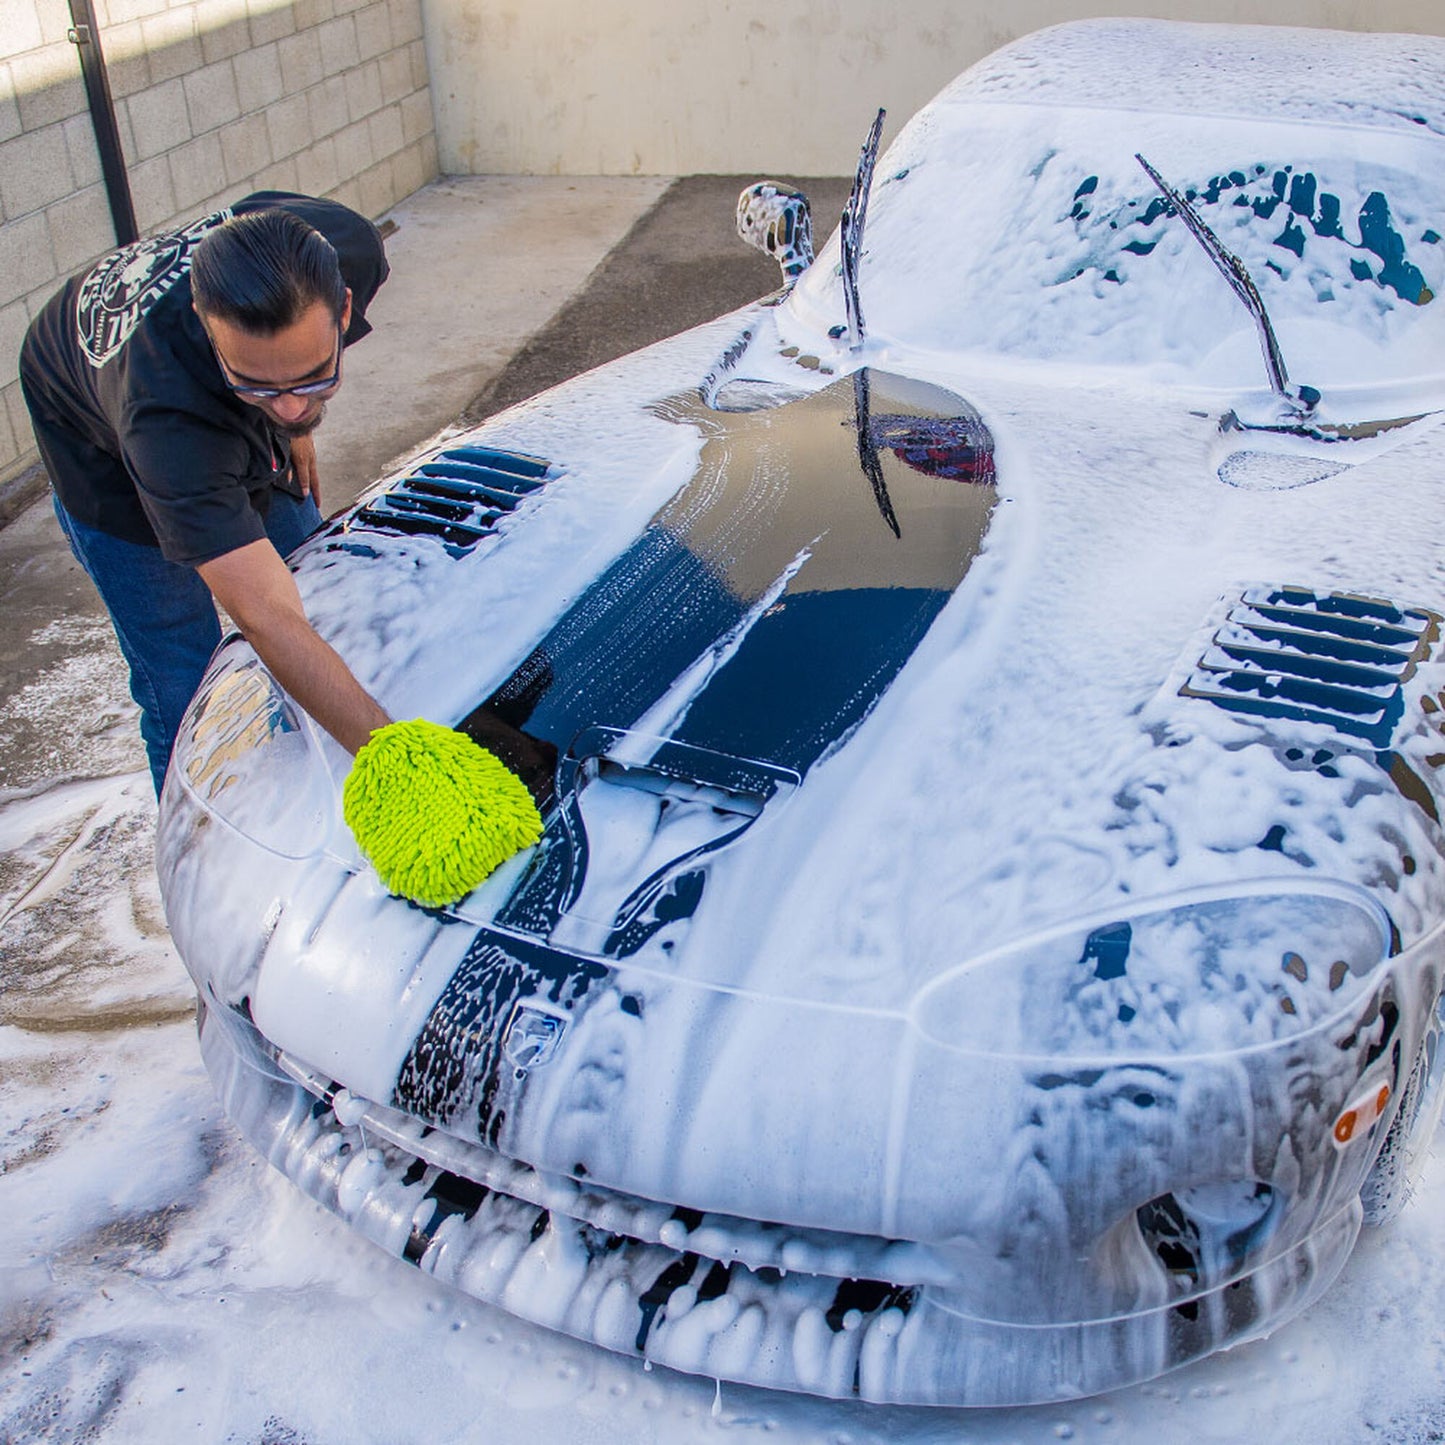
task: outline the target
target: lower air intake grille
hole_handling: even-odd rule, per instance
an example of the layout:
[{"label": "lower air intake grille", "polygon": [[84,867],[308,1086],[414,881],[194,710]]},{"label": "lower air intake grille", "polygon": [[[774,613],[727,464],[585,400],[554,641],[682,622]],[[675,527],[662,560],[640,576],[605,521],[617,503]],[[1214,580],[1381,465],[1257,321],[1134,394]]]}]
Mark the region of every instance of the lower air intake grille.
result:
[{"label": "lower air intake grille", "polygon": [[1179,693],[1183,696],[1204,699],[1229,710],[1262,717],[1315,723],[1384,751],[1404,711],[1402,685],[1430,653],[1440,634],[1441,616],[1425,609],[1400,607],[1385,600],[1285,586],[1250,588],[1233,607]]},{"label": "lower air intake grille", "polygon": [[551,479],[548,462],[532,456],[477,446],[464,446],[441,452],[352,516],[348,529],[439,537],[452,551],[465,552],[494,531],[501,518],[516,509],[522,500]]}]

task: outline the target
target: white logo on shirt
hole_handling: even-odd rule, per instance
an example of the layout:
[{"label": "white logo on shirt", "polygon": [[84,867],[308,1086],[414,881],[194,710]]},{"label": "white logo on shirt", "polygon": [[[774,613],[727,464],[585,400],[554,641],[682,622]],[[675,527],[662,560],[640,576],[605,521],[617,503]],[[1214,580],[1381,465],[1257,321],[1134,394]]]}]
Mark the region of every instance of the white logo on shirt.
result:
[{"label": "white logo on shirt", "polygon": [[144,238],[102,259],[82,280],[77,299],[77,329],[80,348],[92,365],[100,368],[120,349],[144,316],[189,269],[192,251],[206,233],[230,219],[233,213],[228,209],[206,216],[182,230]]}]

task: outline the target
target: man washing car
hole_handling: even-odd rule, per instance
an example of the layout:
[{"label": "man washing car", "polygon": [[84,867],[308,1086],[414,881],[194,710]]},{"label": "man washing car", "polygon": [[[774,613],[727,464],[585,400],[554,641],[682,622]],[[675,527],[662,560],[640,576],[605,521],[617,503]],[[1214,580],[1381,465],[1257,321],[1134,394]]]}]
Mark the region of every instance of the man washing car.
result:
[{"label": "man washing car", "polygon": [[542,821],[524,784],[468,736],[424,719],[394,723],[307,620],[294,578],[282,559],[321,522],[313,433],[342,379],[344,348],[370,331],[364,313],[388,272],[380,237],[369,221],[335,202],[264,192],[175,232],[137,241],[69,281],[33,321],[21,350],[21,380],[38,444],[55,489],[55,511],[72,549],[103,597],[125,657],[158,798],[183,715],[221,638],[216,603],[230,614],[272,678],[356,759],[342,793],[342,815],[387,888],[435,907],[459,899],[502,861],[541,837]]},{"label": "man washing car", "polygon": [[216,602],[230,614],[280,684],[352,754],[390,719],[310,625],[283,557],[321,523],[313,432],[342,380],[344,349],[371,330],[365,313],[388,271],[379,233],[371,223],[338,203],[282,193],[259,193],[176,232],[147,238],[108,256],[66,283],[31,324],[21,352],[21,380],[40,450],[55,490],[55,510],[74,552],[106,602],[126,663],[158,796],[181,717],[220,638]]}]

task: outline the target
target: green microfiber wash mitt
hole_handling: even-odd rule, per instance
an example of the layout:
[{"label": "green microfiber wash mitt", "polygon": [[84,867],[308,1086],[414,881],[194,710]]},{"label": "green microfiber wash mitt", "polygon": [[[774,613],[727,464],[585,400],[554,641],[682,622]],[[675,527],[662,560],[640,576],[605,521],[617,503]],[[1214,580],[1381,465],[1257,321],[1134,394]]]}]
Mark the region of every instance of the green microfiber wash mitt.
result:
[{"label": "green microfiber wash mitt", "polygon": [[445,906],[464,896],[505,860],[541,839],[543,822],[526,787],[502,762],[463,733],[423,719],[392,723],[372,732],[370,741],[358,751],[343,788],[343,817],[388,890],[429,907]]}]

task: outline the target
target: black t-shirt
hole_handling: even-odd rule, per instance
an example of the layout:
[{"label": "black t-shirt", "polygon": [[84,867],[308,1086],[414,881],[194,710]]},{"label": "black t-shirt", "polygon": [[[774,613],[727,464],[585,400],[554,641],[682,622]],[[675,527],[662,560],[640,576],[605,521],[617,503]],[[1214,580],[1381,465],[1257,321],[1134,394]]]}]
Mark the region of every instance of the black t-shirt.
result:
[{"label": "black t-shirt", "polygon": [[175,232],[145,238],[110,255],[67,282],[31,324],[22,353],[21,368],[28,393],[49,418],[74,431],[113,463],[51,478],[64,508],[76,521],[125,540],[158,546],[169,560],[195,566],[265,536],[263,519],[274,487],[300,494],[291,472],[289,443],[259,410],[229,391],[191,302],[190,255],[204,234],[231,217],[275,206],[293,212],[332,242],[353,301],[346,346],[370,332],[364,313],[389,272],[380,236],[370,221],[336,202],[277,192],[261,192]]}]

